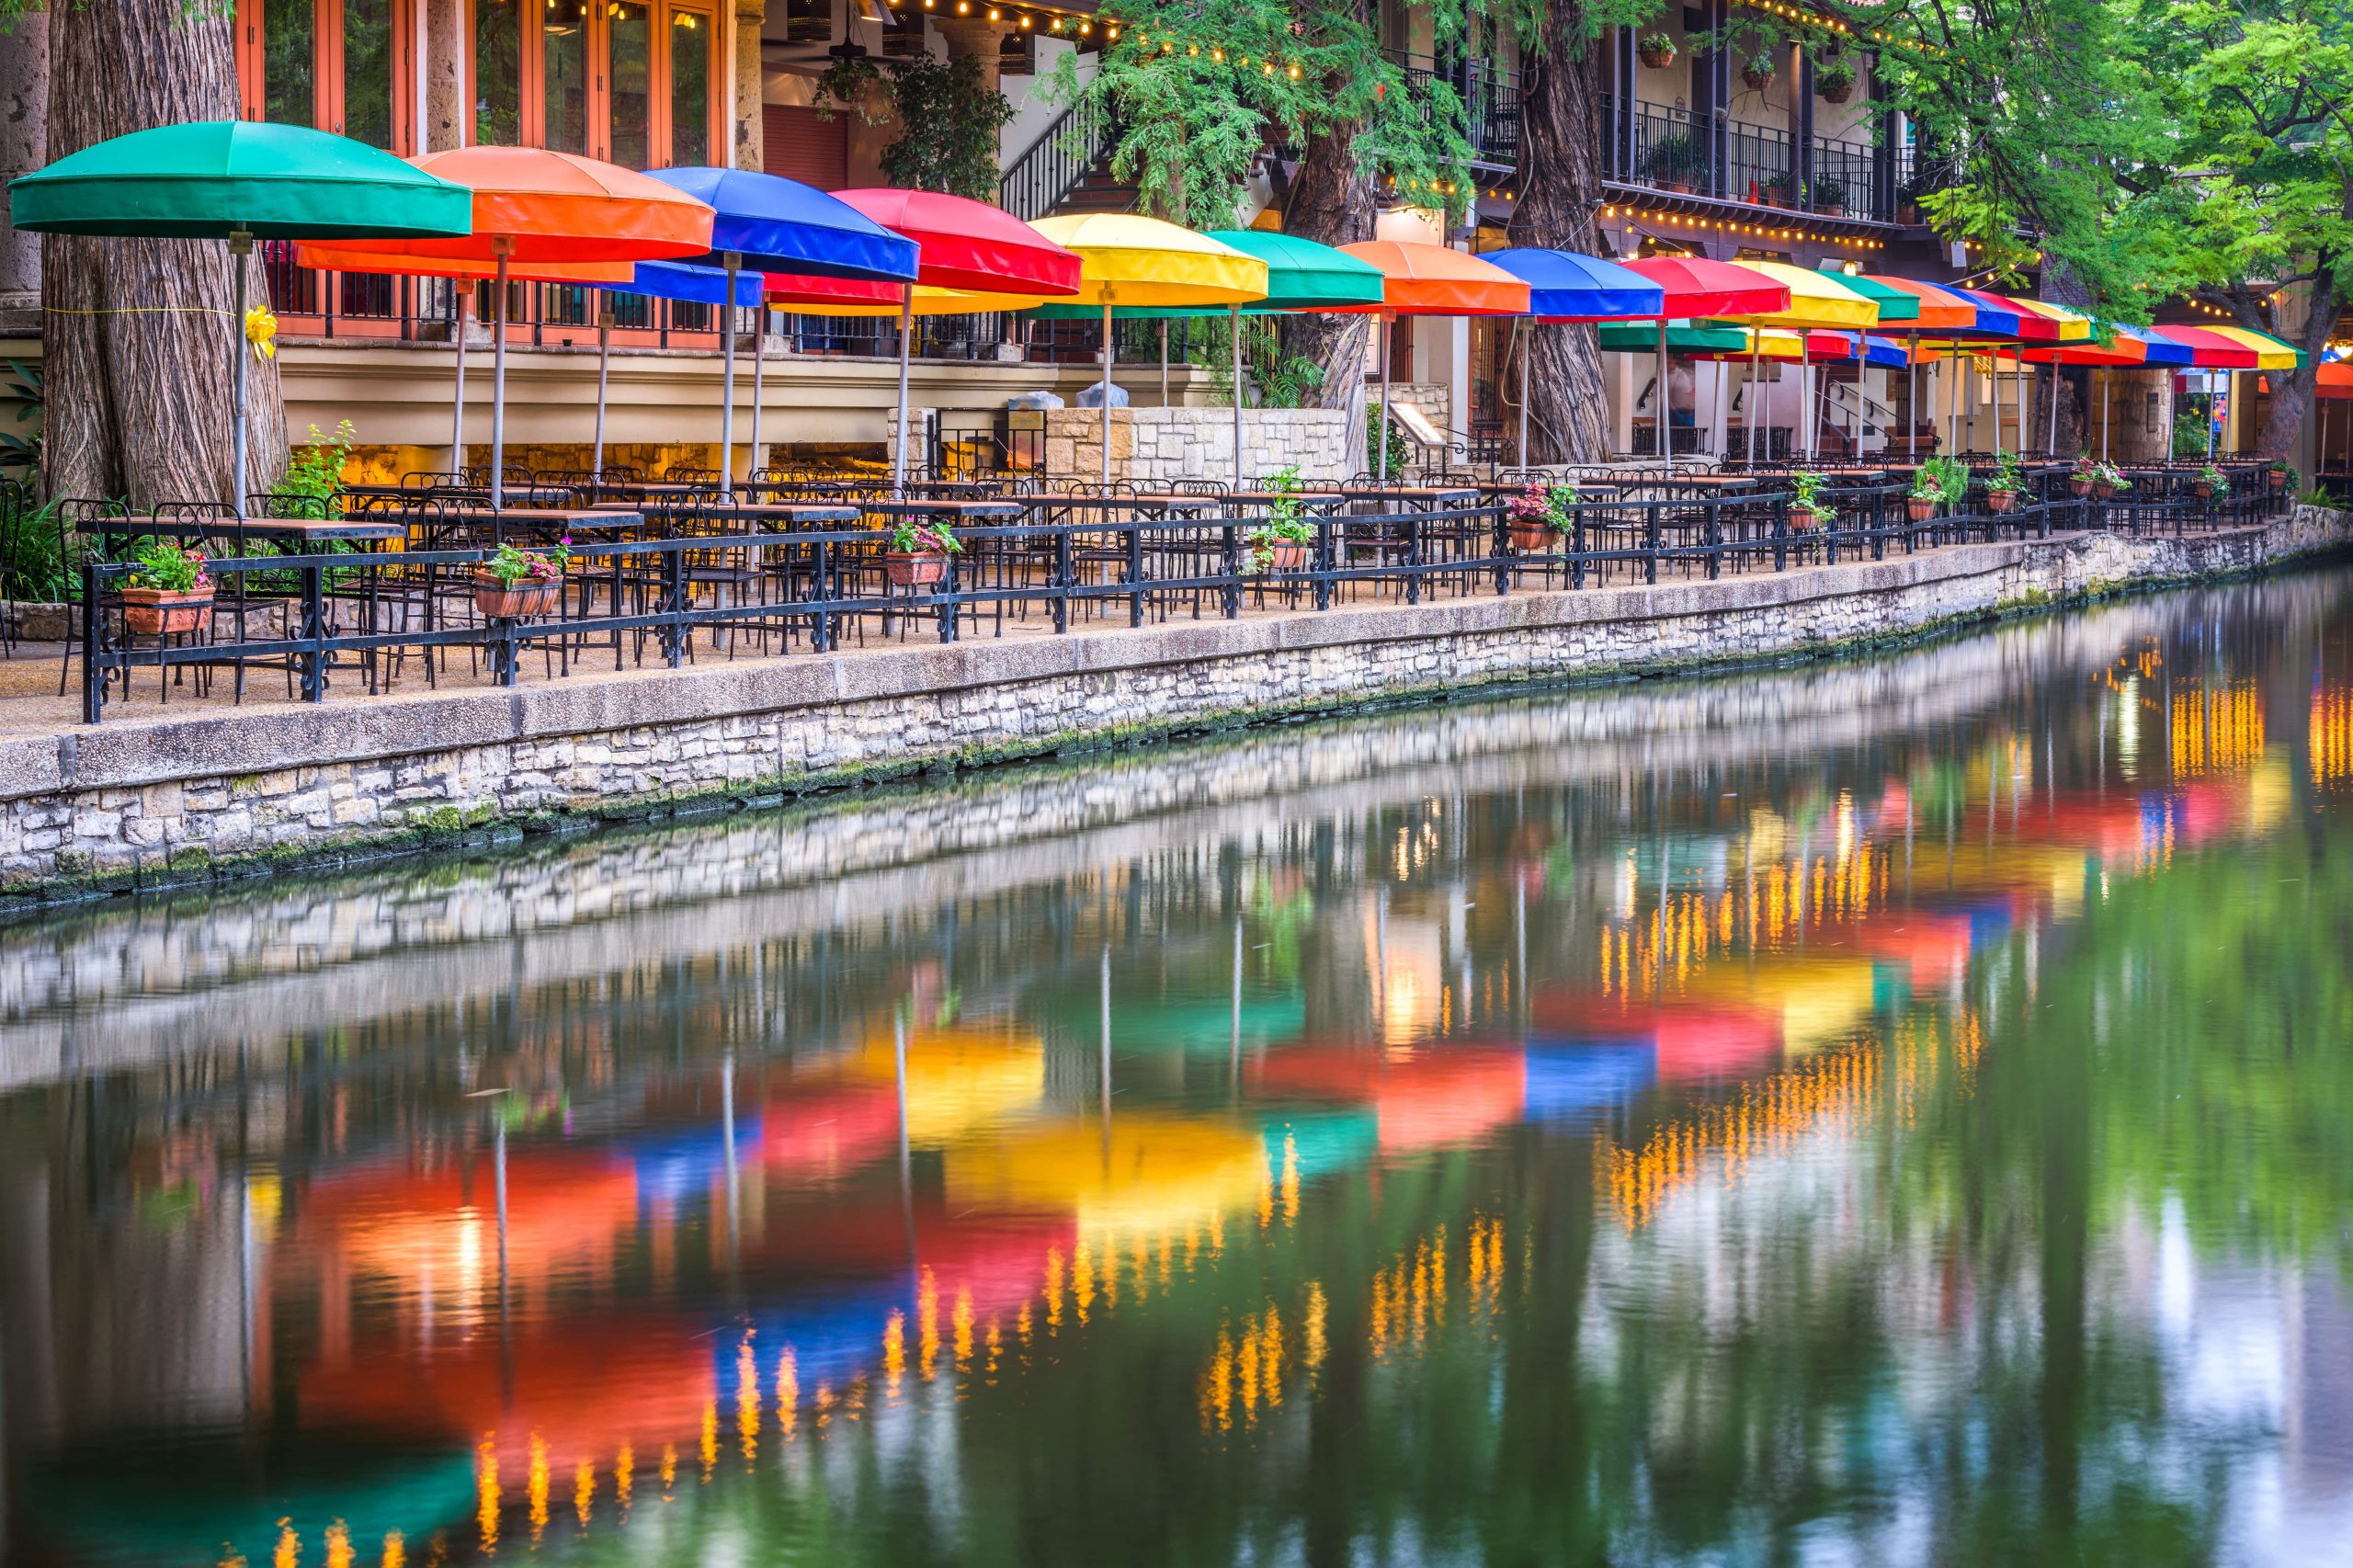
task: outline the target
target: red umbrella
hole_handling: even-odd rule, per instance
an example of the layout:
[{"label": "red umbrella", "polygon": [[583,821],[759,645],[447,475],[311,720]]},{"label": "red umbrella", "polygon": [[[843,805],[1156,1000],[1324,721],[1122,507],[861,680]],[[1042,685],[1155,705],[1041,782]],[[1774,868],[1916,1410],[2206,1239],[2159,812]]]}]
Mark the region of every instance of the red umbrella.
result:
[{"label": "red umbrella", "polygon": [[2199,369],[2253,369],[2258,368],[2259,356],[2252,347],[2201,327],[2168,324],[2149,328],[2151,334],[2189,348],[2193,355],[2192,367]]},{"label": "red umbrella", "polygon": [[1946,285],[1949,291],[1975,303],[2011,315],[2016,323],[2012,335],[2019,342],[2058,343],[2062,338],[2063,327],[2058,320],[2040,314],[2024,303],[1991,292]]},{"label": "red umbrella", "polygon": [[1739,265],[1688,256],[1659,256],[1637,259],[1625,265],[1665,290],[1664,312],[1667,320],[1767,314],[1790,309],[1791,301],[1790,288],[1767,275]]}]

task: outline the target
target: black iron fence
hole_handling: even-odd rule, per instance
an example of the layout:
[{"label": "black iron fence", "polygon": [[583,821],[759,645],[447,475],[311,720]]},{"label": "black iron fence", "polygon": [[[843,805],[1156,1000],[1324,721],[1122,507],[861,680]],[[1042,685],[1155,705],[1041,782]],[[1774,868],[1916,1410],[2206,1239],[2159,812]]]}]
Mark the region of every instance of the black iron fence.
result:
[{"label": "black iron fence", "polygon": [[1804,150],[1811,155],[1802,162],[1798,144],[1784,129],[1736,120],[1724,123],[1720,151],[1707,120],[1684,108],[1604,95],[1604,178],[1672,194],[1687,194],[1820,215],[1893,222],[1894,205],[1882,198],[1877,172],[1895,151],[1873,145],[1817,137]]},{"label": "black iron fence", "polygon": [[[579,542],[552,602],[534,615],[503,615],[479,591],[484,548],[426,548],[219,555],[209,563],[216,597],[184,628],[134,627],[123,592],[136,562],[93,558],[80,568],[82,604],[97,606],[64,657],[81,662],[86,722],[152,674],[159,699],[230,676],[239,697],[255,676],[282,676],[287,696],[322,701],[337,684],[374,692],[399,679],[514,684],[530,675],[830,650],[877,641],[996,636],[1021,626],[1061,633],[1083,628],[1552,589],[1723,577],[2088,528],[2177,533],[2246,524],[2279,510],[2284,497],[2259,485],[2211,499],[2166,483],[2110,499],[2073,495],[2064,472],[2050,471],[2009,509],[1995,513],[1977,490],[1960,506],[1914,510],[1903,484],[1866,483],[1836,490],[1826,522],[1792,517],[1787,489],[1694,488],[1688,480],[1619,478],[1569,508],[1559,531],[1510,517],[1503,482],[1436,506],[1373,488],[1303,499],[1290,530],[1268,507],[1200,484],[1199,494],[1006,494],[987,521],[962,528],[933,582],[889,551],[890,533],[873,519],[779,529],[714,496],[648,507],[643,537]],[[156,515],[155,536],[188,536],[188,517]]]}]

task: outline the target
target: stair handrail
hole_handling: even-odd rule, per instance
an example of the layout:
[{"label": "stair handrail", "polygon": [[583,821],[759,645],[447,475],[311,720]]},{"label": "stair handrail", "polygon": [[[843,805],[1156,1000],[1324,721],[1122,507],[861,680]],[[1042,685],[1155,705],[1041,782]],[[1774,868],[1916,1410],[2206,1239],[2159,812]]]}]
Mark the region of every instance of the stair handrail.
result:
[{"label": "stair handrail", "polygon": [[1085,96],[1054,120],[1031,146],[1003,173],[1000,182],[1000,207],[1027,222],[1051,215],[1107,154],[1116,142],[1119,125],[1108,103]]}]

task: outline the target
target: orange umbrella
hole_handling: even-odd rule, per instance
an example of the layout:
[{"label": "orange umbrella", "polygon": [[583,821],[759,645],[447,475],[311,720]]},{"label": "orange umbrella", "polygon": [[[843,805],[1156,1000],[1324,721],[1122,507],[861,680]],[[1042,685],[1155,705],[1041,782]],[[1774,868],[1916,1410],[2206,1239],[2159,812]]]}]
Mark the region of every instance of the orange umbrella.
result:
[{"label": "orange umbrella", "polygon": [[503,503],[504,406],[506,283],[518,265],[627,263],[701,256],[710,251],[714,216],[712,208],[668,184],[599,160],[544,149],[472,145],[411,159],[420,169],[473,190],[473,233],[459,239],[369,242],[354,245],[319,244],[309,251],[324,266],[342,267],[342,256],[416,257],[419,275],[438,275],[440,262],[489,263],[496,279],[491,491],[494,506]]},{"label": "orange umbrella", "polygon": [[[1526,315],[1532,306],[1529,284],[1494,264],[1448,247],[1421,242],[1376,240],[1338,246],[1341,251],[1378,268],[1384,278],[1381,304],[1321,307],[1335,313],[1378,313],[1381,323],[1381,427],[1385,432],[1390,398],[1389,326],[1399,316],[1448,315]],[[1385,481],[1387,440],[1382,439],[1378,459],[1379,476]]]}]

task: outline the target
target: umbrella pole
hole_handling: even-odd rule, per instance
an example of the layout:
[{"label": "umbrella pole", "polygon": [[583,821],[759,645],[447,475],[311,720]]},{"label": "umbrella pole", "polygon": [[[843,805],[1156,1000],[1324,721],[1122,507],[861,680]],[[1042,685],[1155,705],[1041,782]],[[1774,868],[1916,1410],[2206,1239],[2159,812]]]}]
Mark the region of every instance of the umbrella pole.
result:
[{"label": "umbrella pole", "polygon": [[[2048,437],[2053,460],[2057,460],[2058,455],[2056,437],[2058,407],[2060,400],[2061,383],[2058,363],[2054,360],[2052,367],[2052,384],[2050,396],[2049,428]],[[2105,460],[2106,429],[2103,430],[2103,460]]]},{"label": "umbrella pole", "polygon": [[1525,469],[1530,466],[1529,449],[1529,363],[1532,353],[1532,342],[1529,341],[1528,324],[1515,322],[1514,335],[1520,349],[1521,368],[1519,393],[1518,459],[1520,467]]},{"label": "umbrella pole", "polygon": [[[2100,386],[2102,397],[2102,446],[2101,460],[2103,463],[2109,461],[2109,445],[2110,403],[2108,372],[2104,368],[2100,373]],[[2056,389],[2054,369],[2054,401]]]},{"label": "umbrella pole", "polygon": [[1750,328],[1752,352],[1747,392],[1747,407],[1745,419],[1748,467],[1753,470],[1756,466],[1758,426],[1761,416],[1757,389],[1759,381],[1761,339],[1755,328]]},{"label": "umbrella pole", "polygon": [[1381,315],[1380,335],[1381,390],[1380,417],[1376,429],[1379,449],[1377,478],[1384,483],[1387,477],[1387,443],[1390,394],[1390,316],[1385,312]]},{"label": "umbrella pole", "polygon": [[463,426],[465,403],[465,380],[468,301],[472,298],[472,280],[461,278],[455,281],[456,358],[452,431],[451,467],[453,476],[460,483],[463,483],[466,460]]},{"label": "umbrella pole", "polygon": [[911,348],[912,306],[914,282],[904,283],[898,337],[897,426],[892,456],[892,487],[894,498],[903,497],[909,410],[909,370]]},{"label": "umbrella pole", "polygon": [[1907,354],[1907,391],[1905,449],[1907,460],[1916,461],[1918,457],[1916,449],[1916,435],[1918,420],[1917,384],[1917,362],[1918,336],[1915,331],[1908,335]]},{"label": "umbrella pole", "polygon": [[1669,458],[1666,324],[1663,315],[1657,322],[1656,387],[1655,409],[1657,437],[1655,444],[1656,453],[1665,463]]},{"label": "umbrella pole", "polygon": [[741,265],[741,254],[730,251],[722,255],[724,272],[724,300],[720,308],[724,367],[722,377],[722,437],[720,451],[722,495],[733,497],[733,445],[734,409],[734,324],[733,316],[737,278]]},{"label": "umbrella pole", "polygon": [[1101,414],[1101,449],[1100,469],[1102,491],[1108,497],[1109,491],[1110,472],[1112,366],[1114,358],[1113,307],[1108,301],[1103,308]]},{"label": "umbrella pole", "polygon": [[597,319],[599,352],[597,408],[591,473],[592,482],[601,482],[604,451],[606,441],[610,340],[614,317],[608,294],[601,297]]},{"label": "umbrella pole", "polygon": [[1237,303],[1230,308],[1231,341],[1233,366],[1233,482],[1238,488],[1244,478],[1243,441],[1243,345],[1239,325],[1239,307]]},{"label": "umbrella pole", "polygon": [[244,331],[247,267],[252,244],[252,234],[240,231],[229,236],[233,263],[233,302],[231,312],[233,369],[233,506],[236,517],[244,518],[248,466],[247,393],[247,354]]},{"label": "umbrella pole", "polygon": [[764,350],[767,311],[764,300],[756,309],[755,347],[756,351],[749,450],[747,454],[747,475],[760,469],[762,410],[764,395]]},{"label": "umbrella pole", "polygon": [[494,395],[490,489],[493,508],[503,506],[504,392],[506,352],[506,329],[507,306],[510,241],[502,237],[497,243],[497,264],[495,279],[494,362]]},{"label": "umbrella pole", "polygon": [[1165,409],[1170,405],[1169,373],[1170,368],[1168,346],[1168,321],[1164,316],[1158,324],[1158,331],[1160,356],[1160,405]]}]

